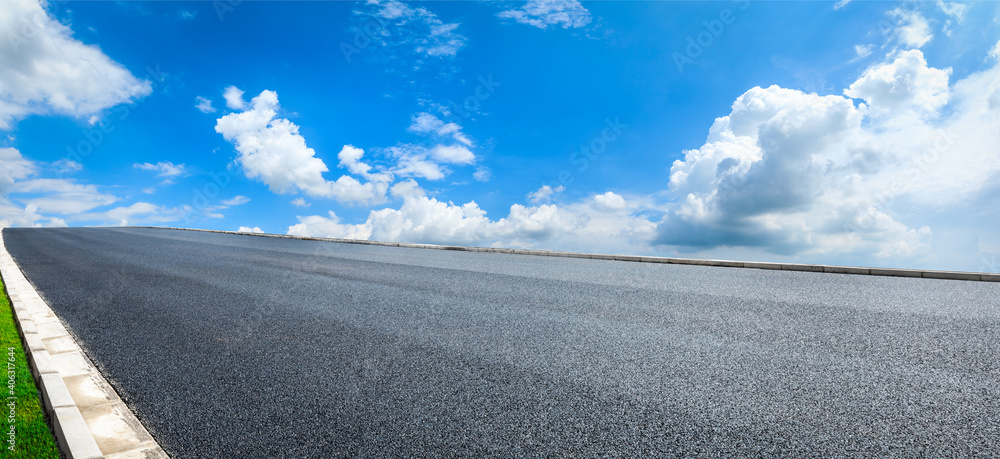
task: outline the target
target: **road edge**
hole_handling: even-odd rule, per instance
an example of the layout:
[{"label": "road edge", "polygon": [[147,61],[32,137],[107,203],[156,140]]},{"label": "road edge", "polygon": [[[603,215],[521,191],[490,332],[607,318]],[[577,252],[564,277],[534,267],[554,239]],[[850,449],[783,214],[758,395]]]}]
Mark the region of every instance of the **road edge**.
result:
[{"label": "road edge", "polygon": [[26,278],[6,249],[3,239],[3,228],[0,228],[0,272],[10,299],[29,365],[38,388],[60,450],[68,459],[87,459],[125,457],[168,458],[167,455],[122,401],[113,388],[87,357],[63,324]]},{"label": "road edge", "polygon": [[922,270],[895,268],[881,268],[793,263],[759,262],[663,257],[627,255],[616,255],[524,249],[443,245],[392,242],[273,234],[185,228],[141,226],[128,226],[132,228],[163,229],[240,235],[370,245],[411,248],[513,254],[637,262],[724,267],[845,274],[954,280],[1000,282],[1000,274],[956,271]]}]

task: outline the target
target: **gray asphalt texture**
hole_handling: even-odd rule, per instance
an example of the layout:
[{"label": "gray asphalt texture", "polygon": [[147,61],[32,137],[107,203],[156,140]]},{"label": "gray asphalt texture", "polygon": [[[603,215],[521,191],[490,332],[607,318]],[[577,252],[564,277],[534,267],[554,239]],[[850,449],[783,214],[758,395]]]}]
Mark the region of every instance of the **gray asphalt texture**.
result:
[{"label": "gray asphalt texture", "polygon": [[8,229],[2,234],[10,254],[164,449],[174,457],[419,457],[852,456],[1000,456],[1000,284],[993,283],[654,264],[384,247],[170,230],[77,228],[73,229]]}]

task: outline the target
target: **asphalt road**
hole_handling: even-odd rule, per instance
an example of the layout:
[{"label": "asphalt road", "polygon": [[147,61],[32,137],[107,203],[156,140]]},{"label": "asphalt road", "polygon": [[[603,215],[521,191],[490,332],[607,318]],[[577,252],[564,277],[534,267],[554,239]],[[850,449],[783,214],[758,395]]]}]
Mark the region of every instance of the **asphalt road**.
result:
[{"label": "asphalt road", "polygon": [[410,249],[153,229],[7,229],[2,233],[10,254],[168,454],[176,457],[607,456],[779,455],[786,456],[1000,456],[1000,283],[791,272]]}]

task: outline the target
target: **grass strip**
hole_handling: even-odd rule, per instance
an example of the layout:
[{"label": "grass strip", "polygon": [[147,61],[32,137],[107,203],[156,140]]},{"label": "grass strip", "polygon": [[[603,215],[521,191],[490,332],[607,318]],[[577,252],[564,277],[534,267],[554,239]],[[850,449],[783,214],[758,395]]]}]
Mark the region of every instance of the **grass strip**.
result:
[{"label": "grass strip", "polygon": [[0,355],[3,359],[2,412],[0,423],[3,453],[0,457],[22,459],[49,458],[58,459],[60,455],[58,447],[46,418],[40,397],[30,370],[15,321],[13,309],[1,279],[0,281]]}]

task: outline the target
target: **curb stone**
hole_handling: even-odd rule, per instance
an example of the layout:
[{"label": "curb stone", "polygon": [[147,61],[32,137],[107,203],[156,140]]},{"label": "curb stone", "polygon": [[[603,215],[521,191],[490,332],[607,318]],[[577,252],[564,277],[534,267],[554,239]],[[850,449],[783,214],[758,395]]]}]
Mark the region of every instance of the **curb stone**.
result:
[{"label": "curb stone", "polygon": [[[69,332],[27,280],[5,248],[0,228],[0,271],[11,302],[29,364],[61,452],[69,459],[93,459],[109,457],[139,457],[151,459],[168,457],[82,351]],[[91,384],[81,391],[80,376],[86,377]],[[104,394],[104,398],[87,397],[96,390]]]},{"label": "curb stone", "polygon": [[860,275],[926,278],[971,281],[1000,282],[1000,273],[988,273],[890,268],[879,268],[809,264],[796,264],[769,262],[759,262],[724,260],[708,260],[683,258],[596,254],[587,253],[487,247],[473,247],[360,240],[335,238],[284,235],[185,228],[138,226],[129,226],[124,228],[161,229],[291,239],[411,248],[527,255],[592,259],[648,263],[658,263],[777,270]]}]

